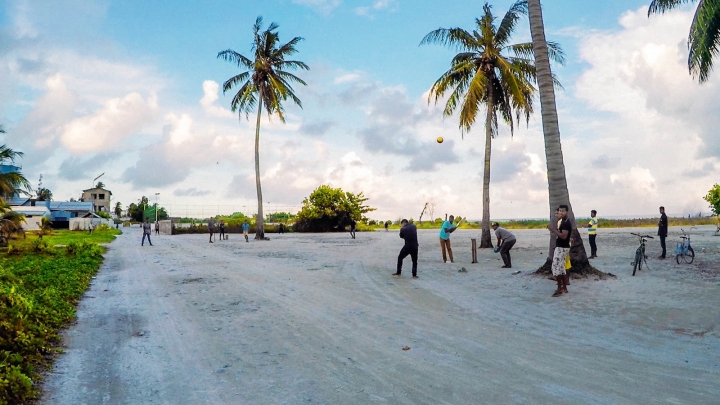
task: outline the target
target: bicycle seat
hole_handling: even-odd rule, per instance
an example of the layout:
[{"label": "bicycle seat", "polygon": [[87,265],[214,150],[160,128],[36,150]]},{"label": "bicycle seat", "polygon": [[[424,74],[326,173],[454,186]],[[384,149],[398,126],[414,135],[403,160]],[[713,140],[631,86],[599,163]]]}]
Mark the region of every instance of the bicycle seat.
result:
[{"label": "bicycle seat", "polygon": [[684,239],[688,239],[690,237],[684,236],[680,236],[680,238]]}]

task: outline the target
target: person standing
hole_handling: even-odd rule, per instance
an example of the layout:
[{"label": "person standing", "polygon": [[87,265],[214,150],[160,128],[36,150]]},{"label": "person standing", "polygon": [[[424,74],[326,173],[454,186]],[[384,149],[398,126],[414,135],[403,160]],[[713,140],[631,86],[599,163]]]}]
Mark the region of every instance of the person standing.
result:
[{"label": "person standing", "polygon": [[501,227],[499,225],[497,222],[493,222],[491,226],[495,232],[497,239],[497,245],[504,264],[501,268],[512,268],[511,261],[510,251],[516,242],[516,237],[512,233]]},{"label": "person standing", "polygon": [[556,236],[556,246],[554,252],[552,266],[552,272],[557,281],[557,289],[552,296],[557,297],[564,293],[568,293],[567,286],[569,283],[569,276],[565,268],[566,258],[569,253],[570,243],[570,235],[572,230],[572,226],[567,216],[568,205],[560,205],[558,209],[558,224],[557,229],[553,229],[549,224],[548,229],[552,234]]},{"label": "person standing", "polygon": [[219,227],[219,236],[222,242],[223,239],[224,241],[225,235],[225,225],[224,220],[220,220],[218,227]]},{"label": "person standing", "polygon": [[386,221],[384,224],[385,231],[388,232],[389,224],[390,221]]},{"label": "person standing", "polygon": [[215,226],[213,218],[210,218],[208,221],[207,225],[209,233],[209,243],[213,243],[213,238],[214,230]]},{"label": "person standing", "polygon": [[350,230],[351,239],[355,239],[356,225],[356,221],[353,219],[351,219]]},{"label": "person standing", "polygon": [[281,223],[280,222],[278,229],[279,234],[284,234],[284,225]]},{"label": "person standing", "polygon": [[658,208],[661,215],[660,221],[658,223],[658,237],[659,235],[662,250],[662,254],[659,257],[659,259],[666,259],[666,244],[665,240],[667,236],[668,230],[668,221],[667,217],[665,213],[665,208],[662,206]]},{"label": "person standing", "polygon": [[249,243],[248,233],[250,228],[248,223],[246,219],[242,225],[242,229],[244,237],[247,243],[248,241]]},{"label": "person standing", "polygon": [[443,262],[447,264],[447,256],[449,256],[450,262],[453,263],[454,261],[451,245],[450,238],[450,234],[458,228],[453,225],[454,221],[454,216],[450,214],[448,220],[444,221],[441,227],[439,236],[440,240],[440,244],[442,252]]},{"label": "person standing", "polygon": [[152,228],[148,218],[146,218],[144,223],[142,223],[143,237],[141,242],[141,246],[144,246],[144,243],[146,236],[150,246],[153,246],[151,242],[151,236]]},{"label": "person standing", "polygon": [[404,239],[404,244],[398,256],[397,265],[397,272],[392,274],[393,276],[400,277],[401,275],[403,260],[409,255],[411,256],[412,264],[412,276],[415,280],[418,278],[417,273],[418,251],[419,246],[417,238],[417,227],[413,224],[409,223],[407,219],[403,219],[401,222],[401,229],[399,234],[400,238]]},{"label": "person standing", "polygon": [[160,227],[159,225],[159,221],[156,221],[154,226],[155,228],[155,234],[158,235],[159,235],[159,231]]},{"label": "person standing", "polygon": [[599,225],[599,222],[597,218],[597,210],[591,210],[591,218],[587,225],[588,230],[589,242],[591,249],[591,255],[588,259],[592,259],[597,257],[597,247],[596,243],[597,229]]}]

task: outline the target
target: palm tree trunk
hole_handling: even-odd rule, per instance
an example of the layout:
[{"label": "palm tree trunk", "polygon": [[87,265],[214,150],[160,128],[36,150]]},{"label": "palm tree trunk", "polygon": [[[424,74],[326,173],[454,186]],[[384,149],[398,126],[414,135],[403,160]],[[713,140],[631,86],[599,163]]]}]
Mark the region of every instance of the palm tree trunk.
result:
[{"label": "palm tree trunk", "polygon": [[[572,266],[574,271],[581,271],[589,266],[589,263],[582,240],[576,226],[574,215],[570,201],[561,146],[559,126],[554,89],[542,14],[540,0],[528,0],[528,10],[540,97],[548,181],[550,213],[549,211],[550,227],[555,228],[554,210],[561,204],[566,204],[569,208],[568,216],[572,224],[571,243],[572,247],[570,253]],[[550,237],[548,257],[546,261],[546,268],[551,263],[556,238]]]},{"label": "palm tree trunk", "polygon": [[264,219],[260,172],[259,153],[260,130],[261,114],[263,105],[263,101],[262,97],[259,97],[258,109],[256,125],[255,144],[255,161],[256,183],[258,206],[256,222],[256,234],[255,239],[264,240]]},{"label": "palm tree trunk", "polygon": [[483,214],[481,228],[482,230],[481,235],[480,248],[493,248],[490,230],[490,199],[489,195],[490,181],[490,173],[491,151],[493,107],[492,88],[489,89],[487,104],[487,113],[485,125],[486,135],[484,163],[483,188]]}]

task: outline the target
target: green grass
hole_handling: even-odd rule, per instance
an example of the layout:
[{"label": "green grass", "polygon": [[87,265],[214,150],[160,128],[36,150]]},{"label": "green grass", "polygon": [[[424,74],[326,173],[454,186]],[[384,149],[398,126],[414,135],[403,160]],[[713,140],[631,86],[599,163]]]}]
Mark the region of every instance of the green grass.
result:
[{"label": "green grass", "polygon": [[[48,242],[49,246],[64,245],[68,245],[72,243],[83,242],[98,244],[110,243],[122,232],[113,228],[96,230],[91,234],[86,231],[81,231],[59,230],[53,231],[53,235],[45,235],[42,239]],[[34,232],[27,232],[27,238],[15,240],[10,242],[11,245],[21,248],[27,247],[31,245],[32,241],[39,238]]]},{"label": "green grass", "polygon": [[[46,236],[41,240],[35,235],[28,235],[27,239],[11,241],[10,248],[0,254],[0,405],[22,403],[35,396],[40,376],[38,371],[49,365],[56,346],[60,341],[59,330],[69,324],[75,317],[76,306],[102,262],[104,248],[97,244],[112,241],[119,231],[109,229],[96,231],[92,235],[86,232],[60,231],[51,236]],[[57,245],[67,245],[64,247],[53,247]]]}]

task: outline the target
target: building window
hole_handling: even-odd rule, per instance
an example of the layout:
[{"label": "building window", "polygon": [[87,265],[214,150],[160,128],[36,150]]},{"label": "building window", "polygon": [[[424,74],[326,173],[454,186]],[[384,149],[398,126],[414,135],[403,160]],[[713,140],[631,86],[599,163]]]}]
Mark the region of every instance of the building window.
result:
[{"label": "building window", "polygon": [[95,193],[91,194],[92,198],[93,199],[97,199],[97,194],[93,194]]},{"label": "building window", "polygon": [[99,194],[99,199],[104,200],[105,198],[105,194]]}]

